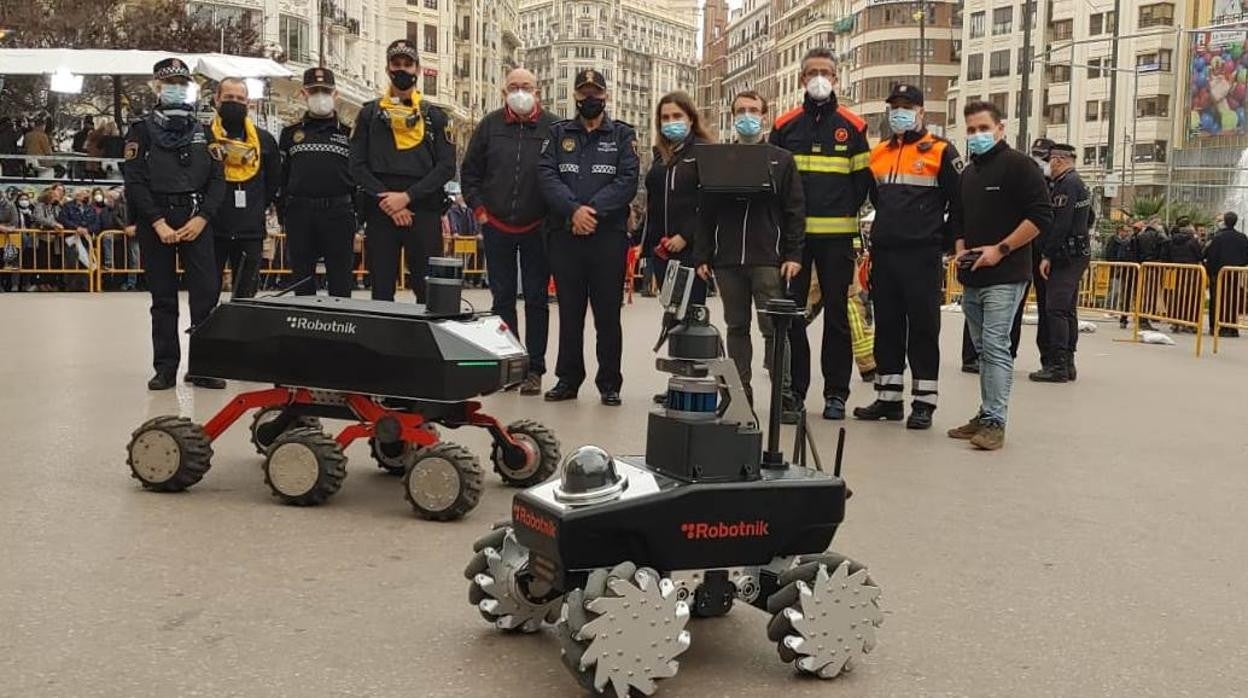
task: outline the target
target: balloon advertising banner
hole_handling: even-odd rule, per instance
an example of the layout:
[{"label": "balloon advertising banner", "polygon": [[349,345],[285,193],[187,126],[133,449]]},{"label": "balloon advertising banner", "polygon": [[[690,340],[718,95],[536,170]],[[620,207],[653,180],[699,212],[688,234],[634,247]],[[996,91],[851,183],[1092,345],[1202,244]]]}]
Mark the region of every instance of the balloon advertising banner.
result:
[{"label": "balloon advertising banner", "polygon": [[1199,137],[1248,135],[1248,31],[1242,30],[1201,31],[1193,35],[1188,91],[1190,102],[1188,133]]}]

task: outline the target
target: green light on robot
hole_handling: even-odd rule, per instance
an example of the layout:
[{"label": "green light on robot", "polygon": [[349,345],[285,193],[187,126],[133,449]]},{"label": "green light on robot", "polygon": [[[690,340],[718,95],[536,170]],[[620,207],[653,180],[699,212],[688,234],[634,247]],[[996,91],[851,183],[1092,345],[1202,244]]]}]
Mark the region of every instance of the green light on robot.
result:
[{"label": "green light on robot", "polygon": [[465,362],[458,362],[457,365],[460,366],[476,367],[479,366],[497,366],[499,362],[495,361],[467,361]]}]

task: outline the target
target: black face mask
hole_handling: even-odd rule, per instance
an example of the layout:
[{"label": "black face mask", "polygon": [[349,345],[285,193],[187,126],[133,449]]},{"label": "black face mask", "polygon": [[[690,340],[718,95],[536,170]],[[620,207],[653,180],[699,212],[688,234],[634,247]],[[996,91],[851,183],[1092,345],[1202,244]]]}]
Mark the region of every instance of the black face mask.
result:
[{"label": "black face mask", "polygon": [[591,120],[596,118],[603,113],[606,104],[605,99],[597,97],[587,97],[576,101],[577,109],[578,114],[584,118]]},{"label": "black face mask", "polygon": [[404,70],[392,70],[388,72],[390,80],[393,87],[400,91],[405,91],[410,89],[415,85],[416,79],[415,75]]},{"label": "black face mask", "polygon": [[217,110],[223,125],[227,131],[240,132],[244,127],[244,122],[248,112],[247,105],[236,102],[224,102],[219,105]]}]

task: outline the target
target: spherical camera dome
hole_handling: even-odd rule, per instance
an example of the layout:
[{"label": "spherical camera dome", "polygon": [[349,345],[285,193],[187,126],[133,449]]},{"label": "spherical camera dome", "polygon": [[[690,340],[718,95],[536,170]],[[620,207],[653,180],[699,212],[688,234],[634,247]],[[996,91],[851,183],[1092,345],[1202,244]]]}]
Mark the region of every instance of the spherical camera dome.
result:
[{"label": "spherical camera dome", "polygon": [[570,504],[590,504],[616,498],[624,488],[626,480],[618,473],[613,458],[604,449],[591,445],[586,445],[578,448],[566,457],[562,466],[561,482],[555,493],[558,500]]}]

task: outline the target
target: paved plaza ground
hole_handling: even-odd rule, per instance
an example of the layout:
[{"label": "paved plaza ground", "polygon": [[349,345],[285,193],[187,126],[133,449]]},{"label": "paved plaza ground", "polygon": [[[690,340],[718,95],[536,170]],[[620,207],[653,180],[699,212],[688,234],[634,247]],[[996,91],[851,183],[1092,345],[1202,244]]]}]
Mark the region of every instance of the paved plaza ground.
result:
[{"label": "paved plaza ground", "polygon": [[[1,294],[0,310],[0,696],[542,696],[580,696],[560,663],[555,635],[503,636],[484,624],[468,602],[463,570],[474,540],[507,515],[511,493],[491,474],[482,504],[464,521],[446,524],[415,520],[396,481],[376,469],[363,443],[354,444],[345,487],[323,508],[282,507],[272,499],[242,422],[215,443],[214,468],[200,485],[178,496],[146,493],[127,474],[125,447],[131,430],[151,416],[176,412],[205,421],[235,391],[145,391],[150,361],[147,297],[141,294]],[[1113,322],[1082,338],[1077,385],[1035,385],[1024,379],[1036,366],[1033,328],[1026,328],[1004,452],[978,453],[942,433],[971,415],[978,402],[977,378],[957,372],[961,315],[946,314],[938,429],[916,434],[893,424],[848,423],[845,475],[855,493],[834,548],[867,564],[883,590],[879,647],[851,674],[829,683],[800,679],[778,661],[761,613],[743,606],[724,618],[691,623],[693,645],[659,695],[696,697],[761,696],[1248,696],[1248,517],[1248,430],[1244,429],[1248,339],[1223,341],[1222,354],[1195,359],[1187,334],[1173,347],[1131,345]],[[591,441],[619,454],[642,452],[649,396],[665,385],[649,352],[659,328],[657,303],[640,298],[624,312],[626,342],[624,407],[604,408],[588,383],[577,403],[550,404],[512,394],[488,397],[487,407],[505,420],[532,417],[554,427],[566,450]],[[449,436],[487,457],[485,433],[460,431]],[[813,429],[826,454],[833,450],[836,425],[817,419]],[[866,404],[873,394],[856,383],[850,406]],[[481,292],[470,293],[478,308],[489,303]]]}]

